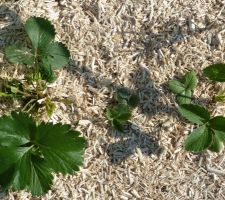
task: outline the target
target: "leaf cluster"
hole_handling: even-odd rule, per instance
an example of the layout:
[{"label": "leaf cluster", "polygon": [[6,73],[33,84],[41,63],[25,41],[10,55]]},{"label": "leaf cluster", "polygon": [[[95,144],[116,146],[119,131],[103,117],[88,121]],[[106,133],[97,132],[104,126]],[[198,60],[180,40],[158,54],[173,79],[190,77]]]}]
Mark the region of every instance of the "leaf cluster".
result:
[{"label": "leaf cluster", "polygon": [[0,183],[3,188],[7,189],[11,186],[13,190],[25,189],[29,191],[34,195],[42,195],[50,189],[53,179],[52,172],[60,172],[64,174],[68,173],[72,174],[79,169],[82,164],[83,159],[82,156],[86,143],[85,139],[79,136],[79,132],[71,130],[69,125],[45,123],[36,124],[36,123],[28,114],[12,112],[10,116],[4,116],[0,118],[0,163],[4,163],[0,165]]},{"label": "leaf cluster", "polygon": [[138,95],[134,94],[129,90],[126,88],[119,88],[117,91],[115,96],[117,103],[118,104],[113,107],[107,108],[106,115],[109,121],[111,121],[112,126],[117,130],[121,132],[123,132],[123,126],[132,116],[132,110],[136,107],[137,107],[139,103],[139,99]]},{"label": "leaf cluster", "polygon": [[[187,151],[199,152],[208,149],[215,152],[220,152],[223,148],[223,142],[225,142],[225,117],[221,116],[212,117],[207,109],[200,105],[192,104],[191,101],[192,94],[194,89],[197,85],[198,80],[194,72],[192,71],[187,73],[181,81],[173,80],[169,81],[169,87],[172,92],[176,94],[176,99],[179,106],[178,110],[180,114],[191,122],[197,125],[197,128],[192,131],[186,139],[184,143],[184,146]],[[216,64],[209,66],[203,70],[203,74],[208,78],[213,81],[224,82],[225,80],[225,65],[220,63]],[[217,100],[223,100],[223,95],[221,95],[216,97]]]},{"label": "leaf cluster", "polygon": [[[26,112],[38,112],[40,108],[44,107],[49,117],[51,116],[55,108],[54,104],[49,97],[47,87],[47,83],[51,83],[56,80],[56,76],[53,70],[59,69],[67,64],[69,60],[70,54],[68,50],[63,43],[54,41],[56,33],[55,29],[51,22],[46,19],[38,17],[30,17],[25,23],[24,27],[26,33],[28,37],[28,44],[15,44],[5,47],[5,56],[8,61],[15,64],[20,64],[25,65],[26,72],[24,80],[7,80],[3,86],[3,90],[0,92],[0,96],[9,97],[18,99],[22,101],[23,108],[22,110]],[[42,102],[41,104],[38,102]]]},{"label": "leaf cluster", "polygon": [[205,108],[199,105],[191,104],[182,104],[178,109],[178,110],[180,114],[191,122],[198,125],[198,127],[197,128],[193,130],[193,132],[189,134],[185,141],[184,146],[187,151],[191,151],[198,152],[208,149],[215,152],[220,152],[223,148],[223,142],[225,142],[225,117],[221,116],[211,117],[209,111]]},{"label": "leaf cluster", "polygon": [[25,30],[28,36],[29,41],[28,45],[15,44],[5,48],[5,56],[11,63],[22,64],[26,66],[26,70],[25,79],[21,80],[12,79],[10,80],[1,80],[1,89],[0,96],[14,98],[20,100],[24,103],[23,112],[18,112],[13,111],[10,116],[3,115],[0,119],[0,185],[5,191],[12,187],[12,190],[19,190],[23,189],[29,191],[34,195],[41,195],[47,192],[51,187],[53,179],[52,173],[72,174],[79,169],[83,162],[84,149],[86,146],[86,140],[82,137],[78,131],[72,131],[70,125],[63,125],[60,123],[55,124],[42,122],[38,123],[27,113],[31,111],[36,112],[40,105],[44,105],[49,116],[53,113],[55,106],[47,92],[48,87],[47,83],[53,82],[56,78],[53,70],[61,68],[68,63],[70,53],[63,43],[54,41],[55,35],[55,31],[54,27],[48,20],[38,17],[30,17],[25,24]]},{"label": "leaf cluster", "polygon": [[52,82],[57,78],[54,74],[53,70],[61,68],[67,64],[70,56],[70,54],[68,50],[63,43],[59,42],[55,42],[54,40],[56,33],[54,27],[51,22],[43,18],[37,17],[31,17],[26,21],[25,26],[25,30],[27,34],[30,41],[29,46],[25,46],[20,44],[16,44],[9,46],[5,48],[5,55],[8,60],[13,63],[18,64],[23,64],[32,67],[33,71],[33,79],[35,80],[40,78],[48,82]]}]

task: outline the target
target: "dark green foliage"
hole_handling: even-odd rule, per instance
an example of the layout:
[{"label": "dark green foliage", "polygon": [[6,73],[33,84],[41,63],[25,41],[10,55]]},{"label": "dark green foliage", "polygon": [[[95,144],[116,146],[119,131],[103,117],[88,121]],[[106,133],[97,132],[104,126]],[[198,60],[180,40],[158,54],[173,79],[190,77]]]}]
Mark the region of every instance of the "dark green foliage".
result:
[{"label": "dark green foliage", "polygon": [[125,88],[119,88],[118,90],[117,88],[116,97],[116,101],[117,99],[118,103],[122,103],[127,104],[130,108],[134,108],[138,106],[140,99],[139,101],[139,96],[135,94],[132,93],[129,89]]},{"label": "dark green foliage", "polygon": [[58,69],[66,65],[69,60],[70,54],[68,50],[65,45],[60,42],[54,42],[54,40],[56,33],[53,25],[48,20],[38,17],[31,17],[26,21],[25,26],[25,30],[31,42],[31,48],[15,45],[9,46],[5,48],[5,55],[8,60],[13,63],[23,64],[32,66],[34,69],[34,74],[33,76],[34,80],[38,78],[40,73],[40,78],[45,80],[48,82],[53,82],[56,78],[53,71],[54,69]]},{"label": "dark green foliage", "polygon": [[45,193],[50,189],[53,179],[52,172],[60,172],[64,174],[68,173],[72,174],[79,169],[83,161],[83,154],[86,143],[85,139],[79,136],[79,132],[71,130],[69,125],[55,124],[41,122],[38,126],[36,123],[31,117],[24,113],[18,113],[12,112],[10,116],[4,116],[0,118],[0,184],[5,189],[12,187],[13,190],[19,190],[24,189],[30,191],[34,195],[41,195]]},{"label": "dark green foliage", "polygon": [[131,118],[132,114],[132,109],[134,109],[139,103],[139,97],[135,94],[134,94],[129,90],[125,88],[119,88],[116,93],[116,99],[118,103],[118,104],[113,107],[107,108],[106,115],[108,119],[109,120],[110,120],[113,127],[117,130],[121,132],[123,132],[123,125]]},{"label": "dark green foliage", "polygon": [[225,82],[225,64],[221,63],[217,63],[219,64],[214,64],[207,67],[203,70],[203,74],[208,78],[213,81],[221,82]]},{"label": "dark green foliage", "polygon": [[210,112],[209,114],[208,110],[201,106],[192,104],[184,104],[179,107],[179,111],[181,115],[193,123],[198,124],[198,128],[194,129],[192,133],[190,133],[190,134],[185,141],[185,149],[189,151],[199,152],[208,149],[212,151],[219,152],[222,150],[223,146],[223,142],[225,142],[225,117],[222,116],[210,117]]}]

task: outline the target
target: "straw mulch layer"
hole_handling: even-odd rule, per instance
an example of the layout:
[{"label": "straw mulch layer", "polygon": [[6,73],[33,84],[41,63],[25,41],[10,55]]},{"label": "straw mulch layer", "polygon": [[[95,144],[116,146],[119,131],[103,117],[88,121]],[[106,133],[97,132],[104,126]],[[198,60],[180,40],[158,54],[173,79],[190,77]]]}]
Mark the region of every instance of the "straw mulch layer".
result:
[{"label": "straw mulch layer", "polygon": [[[74,124],[79,120],[79,128],[88,141],[88,147],[85,154],[85,163],[81,171],[72,176],[55,175],[54,187],[46,195],[40,198],[44,200],[56,199],[105,200],[115,199],[128,200],[132,199],[153,200],[182,200],[225,199],[225,159],[224,152],[217,154],[210,153],[194,154],[185,152],[182,147],[184,138],[194,127],[181,118],[177,113],[174,97],[169,91],[166,84],[168,80],[179,77],[189,70],[194,69],[201,76],[203,68],[213,62],[223,62],[225,44],[223,40],[225,35],[225,2],[221,0],[86,0],[57,1],[49,0],[27,0],[7,1],[1,0],[0,7],[0,54],[1,76],[19,76],[18,72],[3,59],[3,49],[6,44],[13,43],[18,39],[18,35],[22,35],[21,23],[31,16],[39,16],[47,18],[53,22],[58,33],[57,38],[69,47],[71,54],[71,60],[68,67],[58,72],[59,78],[53,86],[53,95],[72,100],[72,105],[66,105],[61,102],[57,103],[57,109],[51,119],[54,122],[60,122]],[[139,94],[141,101],[140,105],[134,112],[134,116],[127,126],[125,134],[118,134],[110,127],[105,116],[105,109],[109,105],[116,89],[122,86],[130,88]],[[215,104],[210,101],[218,88],[209,84],[202,78],[195,93],[196,101],[208,105],[214,114],[224,114],[225,108],[224,104]],[[40,199],[31,197],[29,193],[22,191],[2,194],[2,199]],[[1,102],[1,114],[17,106]]]}]

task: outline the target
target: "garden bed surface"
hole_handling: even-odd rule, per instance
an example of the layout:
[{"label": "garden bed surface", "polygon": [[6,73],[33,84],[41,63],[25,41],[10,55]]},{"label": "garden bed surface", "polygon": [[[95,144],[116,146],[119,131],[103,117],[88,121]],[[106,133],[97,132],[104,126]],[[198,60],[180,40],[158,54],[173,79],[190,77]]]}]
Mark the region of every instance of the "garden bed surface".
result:
[{"label": "garden bed surface", "polygon": [[[19,36],[23,36],[22,23],[31,16],[39,16],[49,19],[55,26],[58,40],[66,44],[71,53],[70,64],[62,70],[58,71],[59,78],[52,86],[52,97],[67,98],[71,104],[56,102],[57,108],[50,120],[54,123],[58,122],[67,123],[73,126],[79,121],[78,128],[89,143],[84,156],[84,164],[81,171],[72,176],[55,175],[54,184],[51,190],[43,197],[35,198],[25,191],[2,193],[1,199],[8,200],[18,199],[22,200],[31,199],[53,200],[57,199],[104,200],[116,199],[127,200],[133,199],[152,200],[185,200],[194,199],[199,200],[214,199],[221,200],[225,199],[225,158],[224,151],[218,154],[208,152],[197,154],[186,152],[183,148],[183,140],[194,127],[181,117],[177,112],[174,95],[168,90],[167,82],[171,79],[180,77],[188,71],[193,70],[202,77],[202,69],[214,62],[224,62],[225,39],[225,5],[223,0],[138,0],[74,0],[70,1],[36,0],[0,0],[0,63],[1,77],[21,77],[20,70],[5,61],[3,54],[4,46],[19,41]],[[123,134],[117,133],[108,123],[105,113],[106,108],[111,105],[114,92],[120,87],[127,87],[136,92],[140,98],[140,106],[134,110],[132,118],[127,125]],[[210,84],[205,79],[200,78],[197,88],[194,93],[197,102],[209,107],[214,115],[224,115],[225,107],[223,103],[212,103],[211,99],[216,92],[218,88]],[[1,100],[0,111],[1,115],[18,107],[18,103],[12,104]],[[43,120],[48,121],[47,117],[43,115]]]}]

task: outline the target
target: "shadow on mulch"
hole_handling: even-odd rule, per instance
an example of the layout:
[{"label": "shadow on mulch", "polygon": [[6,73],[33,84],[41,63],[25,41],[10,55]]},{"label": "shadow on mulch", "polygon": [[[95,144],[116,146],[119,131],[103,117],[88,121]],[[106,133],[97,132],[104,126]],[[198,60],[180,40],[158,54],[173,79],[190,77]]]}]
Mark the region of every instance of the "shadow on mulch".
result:
[{"label": "shadow on mulch", "polygon": [[[106,152],[112,164],[119,164],[135,152],[138,147],[144,155],[149,155],[154,154],[158,156],[161,153],[162,147],[160,147],[157,141],[157,131],[151,132],[144,132],[136,125],[132,123],[128,123],[125,125],[125,129],[124,133],[119,133],[110,126],[108,129],[108,133],[110,136],[118,139],[118,141],[114,143],[108,144],[103,144]],[[170,115],[176,115],[175,109],[160,101],[160,96],[165,91],[159,91],[151,78],[150,72],[143,67],[139,67],[137,71],[133,72],[128,79],[134,80],[133,81],[135,88],[132,92],[139,94],[140,99],[140,103],[138,107],[140,113],[144,114],[150,118],[159,113],[162,113]],[[114,83],[117,78],[117,75],[115,75],[115,80],[108,80],[107,85],[98,84],[99,80],[89,68],[84,66],[77,66],[76,61],[71,61],[70,69],[68,67],[68,71],[72,73],[76,76],[82,78],[87,86],[88,87],[92,87],[98,90],[102,89],[102,87],[107,87],[111,91],[115,91],[119,88],[127,86],[122,85],[118,85]],[[110,107],[115,103],[115,99],[108,99],[108,106]],[[162,128],[160,124],[156,129]],[[169,92],[168,95],[172,95]]]},{"label": "shadow on mulch", "polygon": [[19,15],[13,11],[8,8],[8,7],[4,5],[0,5],[0,22],[8,25],[1,25],[0,32],[0,52],[3,52],[5,46],[19,41],[24,41],[26,37],[23,29],[23,25]]},{"label": "shadow on mulch", "polygon": [[[0,26],[1,24],[0,31],[0,51],[1,59],[3,59],[2,63],[0,60],[0,70],[5,70],[14,71],[15,68],[5,60],[4,59],[4,50],[5,46],[16,43],[25,41],[25,33],[24,33],[22,21],[17,13],[11,10],[6,6],[4,5],[0,5]],[[11,98],[5,97],[1,97],[0,100],[0,108],[1,110],[5,110],[13,107],[13,101]],[[3,79],[0,78],[0,89],[2,89],[2,83]],[[4,68],[2,67],[7,66]]]},{"label": "shadow on mulch", "polygon": [[[167,22],[160,28],[159,27],[160,32],[156,34],[151,31],[151,21],[147,24],[143,24],[139,33],[134,33],[136,40],[129,42],[138,48],[140,45],[144,47],[137,56],[133,58],[134,60],[139,57],[147,59],[151,59],[154,55],[158,54],[158,51],[163,48],[173,51],[173,45],[184,40],[188,37],[191,37],[216,27],[214,25],[206,22],[206,28],[198,28],[196,25],[196,31],[193,33],[188,30],[188,18],[182,25],[176,20],[172,19]],[[152,80],[150,71],[147,69],[139,66],[136,71],[131,74],[127,78],[133,81],[134,87],[134,91],[132,92],[139,94],[140,99],[139,112],[150,118],[160,113],[170,116],[177,117],[177,111],[174,105],[169,105],[160,98],[163,93],[175,100],[174,96],[168,89],[167,83],[162,84],[158,88],[155,84],[154,80]],[[155,133],[146,133],[139,129],[133,130],[129,124],[125,130],[126,134],[119,135],[119,141],[112,144],[107,144],[105,149],[109,157],[110,161],[114,164],[118,164],[120,163],[135,152],[136,148],[140,148],[143,154],[149,155],[154,154],[159,155],[162,148],[158,145]],[[72,66],[75,66],[72,70],[75,75],[82,77],[87,85],[100,91],[97,84],[99,80],[95,76],[94,74],[88,67],[82,66],[77,67],[77,63],[72,61]],[[119,88],[127,86],[115,84],[115,80],[117,80],[117,74],[112,74],[112,80],[108,80],[109,84],[105,85],[112,91],[115,91]],[[194,102],[207,102],[210,100],[202,98],[198,99],[194,98]],[[109,128],[108,132],[112,137],[116,137],[111,128]],[[112,106],[112,102],[109,100],[107,105]],[[185,30],[185,34],[182,32]]]},{"label": "shadow on mulch", "polygon": [[149,156],[153,154],[159,156],[162,151],[162,149],[159,145],[156,138],[158,127],[155,132],[148,133],[141,131],[136,125],[132,123],[128,123],[125,128],[125,132],[123,133],[119,133],[115,131],[113,131],[109,129],[110,136],[118,139],[118,141],[114,143],[106,145],[106,151],[111,163],[115,164],[119,164],[127,158],[136,152],[137,148],[139,148],[142,154]]}]

